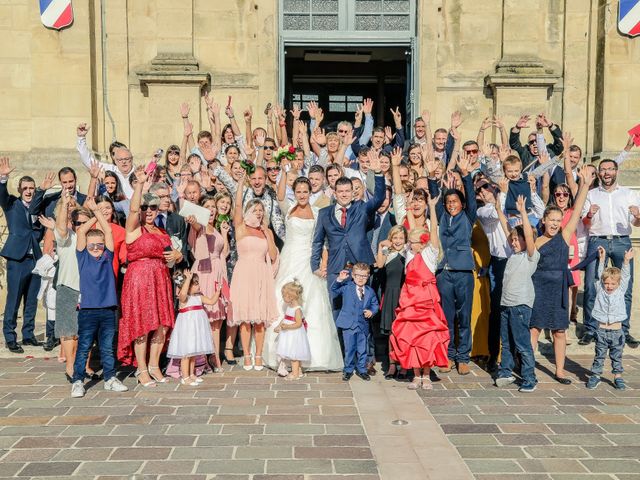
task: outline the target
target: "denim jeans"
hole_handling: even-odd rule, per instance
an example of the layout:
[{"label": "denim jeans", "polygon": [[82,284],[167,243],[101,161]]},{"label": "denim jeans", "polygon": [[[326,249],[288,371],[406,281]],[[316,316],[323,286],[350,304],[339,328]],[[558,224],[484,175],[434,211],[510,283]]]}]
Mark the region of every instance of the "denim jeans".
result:
[{"label": "denim jeans", "polygon": [[[599,280],[597,276],[598,259],[587,266],[585,272],[584,299],[584,322],[587,332],[595,336],[599,326],[597,320],[593,319],[591,315],[595,301],[596,291],[595,282]],[[606,259],[610,259],[614,266],[621,269],[625,252],[631,248],[631,242],[628,237],[620,238],[607,239],[591,236],[588,242],[587,255],[597,251],[599,246],[603,246],[607,254]],[[629,332],[633,284],[633,258],[630,263],[630,279],[628,288],[625,295],[625,301],[627,314],[627,318],[622,323],[622,329],[626,336]]]},{"label": "denim jeans", "polygon": [[78,314],[78,344],[74,367],[73,382],[84,379],[87,358],[97,334],[100,351],[100,357],[103,368],[103,377],[105,382],[115,375],[115,359],[113,349],[113,343],[115,334],[116,320],[116,307],[112,308],[88,309],[81,309]]},{"label": "denim jeans", "polygon": [[625,335],[622,329],[615,330],[599,328],[596,332],[595,353],[595,357],[591,369],[592,373],[598,376],[602,374],[606,354],[608,350],[612,365],[612,374],[618,374],[623,373],[622,355],[625,342]]},{"label": "denim jeans", "polygon": [[[450,338],[448,353],[448,358],[459,363],[469,363],[472,343],[470,323],[474,288],[474,274],[470,271],[464,271],[442,270],[437,276],[437,286],[441,296],[442,307],[448,323]],[[457,325],[458,343],[455,343],[456,335],[455,334]]]},{"label": "denim jeans", "polygon": [[502,287],[507,258],[504,258],[492,256],[489,266],[490,294],[491,303],[490,304],[489,329],[488,334],[488,346],[491,360],[496,361],[500,353],[501,321],[501,308],[500,304],[502,295]]},{"label": "denim jeans", "polygon": [[534,354],[531,342],[529,323],[530,321],[532,309],[525,305],[520,305],[511,307],[502,306],[501,310],[501,335],[502,347],[501,360],[499,372],[499,378],[511,376],[514,365],[513,353],[516,351],[520,354],[521,360],[521,374],[523,381],[523,386],[534,386],[537,382],[535,375],[535,363]]}]

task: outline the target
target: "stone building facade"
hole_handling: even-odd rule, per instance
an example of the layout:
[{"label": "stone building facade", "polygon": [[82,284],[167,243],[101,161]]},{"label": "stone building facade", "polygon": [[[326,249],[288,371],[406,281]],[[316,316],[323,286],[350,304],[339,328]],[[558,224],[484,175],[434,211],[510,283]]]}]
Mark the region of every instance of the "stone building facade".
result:
[{"label": "stone building facade", "polygon": [[[231,95],[237,111],[253,104],[256,126],[264,122],[260,112],[268,102],[291,102],[291,92],[283,79],[288,55],[301,52],[298,67],[311,50],[331,55],[356,44],[360,52],[389,46],[410,56],[412,86],[403,86],[408,101],[400,110],[431,110],[434,126],[448,126],[450,112],[458,108],[464,114],[463,137],[474,138],[483,116],[499,114],[510,126],[521,113],[545,111],[573,135],[588,157],[615,153],[626,143],[626,131],[639,121],[640,38],[623,37],[617,30],[617,0],[322,0],[73,0],[75,22],[63,31],[47,30],[40,22],[37,1],[13,0],[0,4],[0,29],[3,47],[0,51],[0,152],[10,154],[23,172],[79,163],[74,148],[76,124],[85,120],[92,126],[89,143],[101,155],[114,137],[130,146],[137,159],[147,158],[157,147],[180,142],[182,128],[177,108],[182,101],[190,102],[195,129],[207,128],[206,118],[199,99],[204,90],[211,90],[221,104]],[[364,11],[386,12],[389,31],[396,23],[409,31],[405,37],[366,26],[358,15]],[[308,11],[315,16],[308,36],[299,31],[297,41],[288,45],[285,31],[295,19],[286,13]],[[347,62],[338,73],[349,69],[366,71],[367,65]],[[324,65],[308,63],[311,73]],[[412,28],[398,14],[405,11]],[[304,38],[314,39],[305,47]]]}]

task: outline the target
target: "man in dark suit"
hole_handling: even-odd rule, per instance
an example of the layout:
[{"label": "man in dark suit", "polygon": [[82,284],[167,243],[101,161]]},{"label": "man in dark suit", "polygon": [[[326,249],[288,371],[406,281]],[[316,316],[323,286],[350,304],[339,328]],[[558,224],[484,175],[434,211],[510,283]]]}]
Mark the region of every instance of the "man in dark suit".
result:
[{"label": "man in dark suit", "polygon": [[182,244],[180,249],[183,257],[181,264],[175,266],[178,268],[184,268],[188,266],[188,226],[183,217],[176,213],[170,211],[171,202],[169,187],[163,183],[155,183],[150,187],[149,192],[155,194],[160,198],[160,202],[158,210],[158,214],[155,221],[156,226],[165,230],[170,237],[174,237],[180,240]]},{"label": "man in dark suit", "polygon": [[77,179],[76,172],[70,167],[64,167],[58,171],[58,178],[62,187],[60,191],[52,194],[46,195],[45,190],[36,189],[31,208],[32,215],[44,215],[51,218],[55,218],[55,211],[57,204],[61,197],[62,191],[68,191],[75,201],[78,206],[82,206],[88,196],[77,191]]},{"label": "man in dark suit", "polygon": [[[35,318],[37,307],[37,295],[40,285],[40,277],[31,273],[36,262],[42,255],[39,243],[43,236],[44,230],[35,216],[30,213],[29,209],[36,187],[34,179],[24,175],[18,182],[19,197],[9,194],[7,187],[8,178],[13,169],[10,165],[9,158],[0,158],[0,206],[3,210],[7,222],[9,234],[5,244],[0,253],[7,261],[7,293],[3,324],[3,333],[7,348],[14,353],[24,353],[23,349],[17,342],[16,330],[18,309],[22,300],[24,304],[23,309],[22,344],[26,345],[41,346],[34,336]],[[45,190],[51,186],[54,174],[48,174],[40,187]]]},{"label": "man in dark suit", "polygon": [[[375,187],[373,197],[366,202],[353,200],[353,189],[351,180],[345,177],[340,178],[336,181],[335,190],[336,204],[323,208],[319,212],[312,245],[311,268],[316,275],[327,278],[330,298],[333,304],[334,318],[337,317],[339,306],[333,301],[330,286],[348,263],[354,264],[362,261],[370,265],[375,261],[371,248],[371,244],[367,239],[367,228],[375,212],[383,203],[385,196],[385,181],[380,168],[380,161],[377,154],[371,153],[370,167],[375,173]],[[328,263],[326,271],[320,270],[320,263],[325,240],[328,240]]]}]

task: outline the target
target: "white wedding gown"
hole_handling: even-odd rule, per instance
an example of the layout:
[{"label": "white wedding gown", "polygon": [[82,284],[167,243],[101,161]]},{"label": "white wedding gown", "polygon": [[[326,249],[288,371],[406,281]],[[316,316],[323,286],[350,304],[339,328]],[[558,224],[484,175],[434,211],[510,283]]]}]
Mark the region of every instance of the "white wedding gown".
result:
[{"label": "white wedding gown", "polygon": [[[283,304],[281,290],[283,285],[295,279],[303,286],[303,299],[302,310],[308,326],[307,333],[311,354],[311,361],[301,363],[305,369],[316,370],[343,370],[343,360],[330,304],[325,280],[320,278],[312,273],[310,263],[313,236],[315,225],[315,219],[303,219],[287,215],[286,224],[286,239],[280,257],[280,262],[275,284],[277,301],[281,320],[287,307]],[[276,353],[277,334],[274,329],[280,321],[273,323],[266,331],[263,355],[264,364],[276,370],[279,362]],[[317,209],[314,209],[314,217],[317,217]]]}]

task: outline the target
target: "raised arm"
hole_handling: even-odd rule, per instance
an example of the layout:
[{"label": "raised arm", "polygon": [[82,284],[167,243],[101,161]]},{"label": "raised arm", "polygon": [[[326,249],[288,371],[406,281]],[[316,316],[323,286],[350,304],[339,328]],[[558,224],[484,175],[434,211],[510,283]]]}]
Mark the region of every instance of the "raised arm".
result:
[{"label": "raised arm", "polygon": [[501,139],[501,144],[502,148],[509,148],[509,137],[507,131],[503,122],[501,118],[497,116],[493,116],[493,125],[499,130]]},{"label": "raised arm", "polygon": [[235,193],[235,197],[233,218],[234,226],[238,228],[243,225],[243,193],[246,177],[246,172],[243,173],[238,182],[237,188]]},{"label": "raised arm", "polygon": [[137,239],[140,235],[139,229],[140,225],[139,216],[143,188],[148,176],[145,172],[143,166],[138,166],[135,171],[137,182],[134,188],[134,192],[130,201],[129,214],[127,218],[125,226],[126,232],[126,243],[131,243]]},{"label": "raised arm", "polygon": [[180,107],[180,112],[183,124],[183,136],[180,153],[180,166],[186,161],[187,152],[194,148],[195,144],[192,133],[193,133],[193,125],[190,123],[189,118],[190,108],[188,103],[182,103]]},{"label": "raised arm", "polygon": [[440,246],[439,233],[438,222],[437,207],[440,203],[440,196],[434,197],[429,196],[428,201],[429,210],[430,214],[430,243],[434,249],[439,250]]},{"label": "raised arm", "polygon": [[517,199],[516,203],[516,207],[522,219],[522,225],[524,233],[525,241],[526,245],[527,253],[529,257],[533,256],[535,249],[535,240],[534,240],[532,227],[529,221],[526,206],[526,202],[524,197],[521,194]]},{"label": "raised arm", "polygon": [[530,116],[525,114],[521,116],[515,126],[511,129],[510,133],[509,142],[509,146],[518,153],[521,159],[525,151],[525,147],[521,143],[520,136],[520,132],[522,128],[526,128],[530,119]]},{"label": "raised arm", "polygon": [[386,193],[386,185],[384,176],[381,171],[380,160],[378,156],[371,150],[370,161],[370,169],[375,173],[375,186],[373,195],[365,204],[365,208],[368,214],[375,212],[381,206],[385,199]]},{"label": "raised arm", "polygon": [[85,223],[76,229],[76,250],[80,252],[86,248],[86,235],[89,230],[93,228],[97,221],[96,217],[90,219]]},{"label": "raised arm", "polygon": [[55,227],[57,236],[62,240],[66,239],[68,234],[68,228],[67,228],[69,212],[70,200],[70,195],[68,191],[66,191],[61,193],[61,197],[56,206],[55,214],[56,216],[56,222]]},{"label": "raised arm", "polygon": [[580,185],[576,199],[573,207],[573,211],[569,220],[562,230],[562,234],[564,239],[567,244],[570,244],[571,237],[576,230],[578,223],[580,219],[589,189],[592,182],[588,167],[585,164],[579,171]]},{"label": "raised arm", "polygon": [[465,151],[460,158],[458,166],[464,188],[465,200],[465,211],[471,223],[475,223],[477,216],[477,203],[472,181],[471,176],[468,169],[470,165],[470,161],[468,155]]},{"label": "raised arm", "polygon": [[114,243],[112,231],[111,227],[96,204],[94,198],[90,198],[92,197],[86,199],[85,206],[93,212],[94,216],[104,235],[105,242],[105,246],[109,251],[114,252]]},{"label": "raised arm", "polygon": [[[498,218],[501,226],[504,232],[507,237],[509,236],[511,230],[507,219],[504,213],[503,206],[500,201],[501,197],[499,193],[497,194],[494,193],[495,203],[495,207]],[[504,178],[500,181],[507,185],[508,190],[508,180]]]},{"label": "raised arm", "polygon": [[476,141],[479,146],[480,146],[484,145],[485,139],[484,140],[485,134],[485,130],[486,130],[492,126],[492,122],[491,117],[485,117],[481,124],[477,137]]}]

